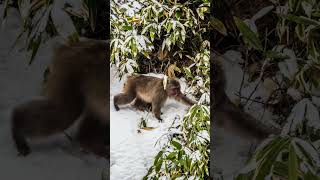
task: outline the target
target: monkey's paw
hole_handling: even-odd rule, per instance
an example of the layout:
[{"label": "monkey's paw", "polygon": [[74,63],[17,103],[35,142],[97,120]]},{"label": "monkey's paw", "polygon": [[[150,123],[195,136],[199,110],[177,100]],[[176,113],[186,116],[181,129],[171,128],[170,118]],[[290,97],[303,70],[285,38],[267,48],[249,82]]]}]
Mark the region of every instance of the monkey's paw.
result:
[{"label": "monkey's paw", "polygon": [[23,146],[25,147],[20,147],[18,150],[18,156],[24,156],[24,157],[30,154],[31,152],[30,148],[27,146]]}]

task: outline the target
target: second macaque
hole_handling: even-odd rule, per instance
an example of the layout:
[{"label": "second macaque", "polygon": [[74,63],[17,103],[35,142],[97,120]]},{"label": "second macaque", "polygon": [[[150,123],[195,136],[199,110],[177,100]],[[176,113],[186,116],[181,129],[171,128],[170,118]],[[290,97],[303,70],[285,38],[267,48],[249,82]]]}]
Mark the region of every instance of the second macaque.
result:
[{"label": "second macaque", "polygon": [[212,126],[213,129],[217,126],[235,134],[245,138],[250,139],[262,140],[266,138],[272,134],[280,134],[280,129],[268,127],[260,122],[252,116],[244,111],[239,107],[232,103],[228,97],[225,91],[226,81],[223,68],[220,62],[217,59],[213,58],[211,59],[213,66],[211,66],[213,70],[211,75],[214,79],[213,80],[212,88],[213,93],[212,108],[211,107],[212,113],[210,114],[214,117],[212,119],[213,121]]},{"label": "second macaque", "polygon": [[190,99],[182,93],[180,89],[180,85],[179,81],[173,78],[168,78],[166,87],[164,86],[162,78],[155,77],[142,75],[134,75],[128,76],[123,89],[123,92],[119,94],[114,97],[114,106],[117,111],[120,109],[118,105],[125,105],[130,103],[135,100],[135,105],[138,109],[142,107],[151,105],[152,111],[157,119],[161,122],[162,118],[160,117],[161,113],[161,109],[164,105],[167,99],[170,98],[174,99],[186,105],[191,106],[197,102]]},{"label": "second macaque", "polygon": [[70,44],[61,44],[54,48],[54,52],[50,64],[50,72],[47,81],[44,86],[42,98],[34,99],[18,105],[13,108],[12,115],[12,136],[16,146],[19,155],[26,156],[32,152],[28,143],[29,139],[45,137],[60,133],[70,127],[76,122],[80,121],[75,139],[78,141],[82,149],[86,152],[92,152],[98,156],[105,157],[109,156],[108,145],[109,147],[109,118],[107,110],[109,109],[108,98],[108,75],[109,69],[107,59],[109,55],[108,46],[109,48],[109,42],[90,39],[86,39]]}]

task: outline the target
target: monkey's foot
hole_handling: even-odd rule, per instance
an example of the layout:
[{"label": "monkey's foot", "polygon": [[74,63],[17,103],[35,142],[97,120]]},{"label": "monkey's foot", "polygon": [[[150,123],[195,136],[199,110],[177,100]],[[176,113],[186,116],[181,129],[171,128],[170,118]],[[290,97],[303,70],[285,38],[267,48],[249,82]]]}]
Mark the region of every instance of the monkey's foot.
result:
[{"label": "monkey's foot", "polygon": [[114,105],[114,106],[116,110],[117,111],[121,110],[120,109],[117,105]]},{"label": "monkey's foot", "polygon": [[157,120],[161,123],[164,121],[162,120],[164,119],[160,118]]},{"label": "monkey's foot", "polygon": [[81,151],[87,153],[92,153],[99,157],[102,157],[108,159],[109,157],[109,152],[108,147],[107,149],[104,145],[92,144],[81,144]]},{"label": "monkey's foot", "polygon": [[30,148],[26,145],[21,145],[18,149],[18,156],[26,156],[30,154],[31,152]]}]

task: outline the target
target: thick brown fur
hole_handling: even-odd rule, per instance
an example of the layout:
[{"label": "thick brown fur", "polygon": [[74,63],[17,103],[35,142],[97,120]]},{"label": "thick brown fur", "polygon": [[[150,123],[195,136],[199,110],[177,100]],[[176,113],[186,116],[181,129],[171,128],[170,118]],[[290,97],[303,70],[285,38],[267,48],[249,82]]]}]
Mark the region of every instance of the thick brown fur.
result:
[{"label": "thick brown fur", "polygon": [[[44,96],[42,99],[29,101],[14,108],[12,116],[12,135],[18,151],[22,155],[27,155],[31,152],[27,142],[26,138],[39,137],[47,136],[62,132],[73,124],[77,119],[81,119],[76,138],[84,150],[92,152],[100,156],[108,156],[107,146],[109,143],[109,138],[107,132],[109,125],[109,118],[107,113],[109,108],[108,99],[108,73],[109,69],[107,59],[109,51],[107,50],[108,44],[107,42],[92,40],[84,40],[71,45],[61,45],[54,50],[54,54],[49,68],[50,72],[46,83],[44,87]],[[79,118],[82,114],[83,118]]]},{"label": "thick brown fur", "polygon": [[116,110],[120,110],[119,105],[123,105],[131,103],[135,100],[134,105],[137,109],[150,108],[150,104],[155,117],[160,121],[162,121],[161,116],[160,118],[161,113],[161,109],[168,98],[172,98],[180,102],[190,106],[196,103],[181,93],[180,88],[180,82],[173,78],[168,78],[166,89],[164,89],[163,80],[164,79],[150,76],[140,75],[135,74],[128,77],[123,88],[123,92],[119,94],[114,97],[114,105]]},{"label": "thick brown fur", "polygon": [[266,138],[272,134],[276,134],[280,133],[280,129],[268,127],[257,120],[237,106],[231,102],[225,92],[225,85],[226,81],[223,69],[220,62],[216,59],[212,59],[213,63],[213,72],[212,70],[213,76],[213,100],[212,114],[211,112],[213,123],[211,124],[225,129],[228,131],[232,132],[245,138],[261,140]]}]

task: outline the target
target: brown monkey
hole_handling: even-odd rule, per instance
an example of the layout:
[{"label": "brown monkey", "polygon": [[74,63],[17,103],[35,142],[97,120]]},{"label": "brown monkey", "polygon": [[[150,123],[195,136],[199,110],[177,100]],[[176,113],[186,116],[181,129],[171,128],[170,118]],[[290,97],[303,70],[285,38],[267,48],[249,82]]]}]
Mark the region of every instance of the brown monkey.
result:
[{"label": "brown monkey", "polygon": [[266,138],[271,134],[276,134],[280,133],[280,130],[275,128],[270,128],[259,122],[249,114],[245,112],[230,101],[225,92],[225,85],[226,79],[221,65],[217,59],[212,58],[213,66],[211,66],[213,69],[212,73],[213,81],[212,88],[213,86],[213,98],[211,102],[213,106],[211,115],[213,116],[213,121],[212,125],[216,125],[232,132],[243,137],[247,138],[251,138],[259,140]]},{"label": "brown monkey", "polygon": [[27,155],[31,152],[27,142],[27,138],[48,136],[62,131],[69,127],[82,115],[76,138],[80,143],[81,147],[87,151],[93,152],[100,156],[109,156],[106,147],[109,142],[109,137],[107,137],[107,132],[109,125],[109,121],[107,113],[109,108],[108,99],[108,71],[109,71],[107,58],[109,52],[106,47],[109,47],[108,42],[93,40],[85,40],[69,45],[60,45],[54,49],[54,53],[49,70],[50,72],[44,88],[44,97],[41,99],[29,101],[14,108],[12,115],[12,135],[18,151],[22,155]]},{"label": "brown monkey", "polygon": [[180,83],[176,79],[172,78],[168,78],[166,88],[164,88],[163,79],[155,77],[142,75],[132,75],[127,77],[124,87],[123,92],[119,94],[114,97],[114,106],[117,111],[119,110],[119,105],[123,105],[131,103],[132,101],[136,99],[135,106],[139,108],[147,106],[151,104],[152,111],[157,119],[162,122],[160,115],[161,113],[161,109],[166,101],[168,97],[190,106],[196,103],[181,93],[180,88]]}]

